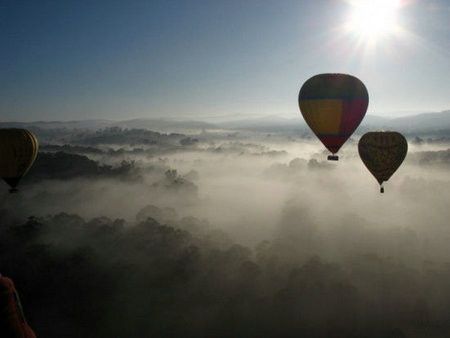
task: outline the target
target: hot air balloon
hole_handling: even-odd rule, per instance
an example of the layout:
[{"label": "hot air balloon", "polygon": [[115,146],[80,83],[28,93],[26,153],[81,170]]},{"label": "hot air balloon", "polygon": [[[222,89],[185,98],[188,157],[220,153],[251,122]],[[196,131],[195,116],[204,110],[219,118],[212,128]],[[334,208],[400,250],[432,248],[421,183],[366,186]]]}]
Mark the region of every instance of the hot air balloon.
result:
[{"label": "hot air balloon", "polygon": [[362,136],[358,144],[358,149],[360,157],[365,165],[380,184],[380,192],[384,194],[383,182],[388,181],[390,177],[394,174],[401,164],[406,156],[408,148],[407,142],[404,136],[397,132],[386,131],[388,132],[368,132]]},{"label": "hot air balloon", "polygon": [[299,95],[299,104],[300,110],[305,120],[308,125],[325,146],[333,155],[328,156],[328,160],[338,160],[338,156],[335,155],[359,125],[364,117],[367,110],[369,99],[367,90],[364,84],[357,78],[353,76],[345,74],[321,74],[312,77],[305,82],[301,88]]},{"label": "hot air balloon", "polygon": [[38,151],[38,143],[37,139],[30,131],[23,129],[0,129],[0,177],[11,187],[10,192],[17,192],[16,188],[21,178],[25,175],[32,165],[36,158]]},{"label": "hot air balloon", "polygon": [[2,314],[0,317],[0,337],[7,337],[36,338],[35,334],[25,319],[18,295],[13,282],[10,278],[4,277],[0,275],[0,313]]}]

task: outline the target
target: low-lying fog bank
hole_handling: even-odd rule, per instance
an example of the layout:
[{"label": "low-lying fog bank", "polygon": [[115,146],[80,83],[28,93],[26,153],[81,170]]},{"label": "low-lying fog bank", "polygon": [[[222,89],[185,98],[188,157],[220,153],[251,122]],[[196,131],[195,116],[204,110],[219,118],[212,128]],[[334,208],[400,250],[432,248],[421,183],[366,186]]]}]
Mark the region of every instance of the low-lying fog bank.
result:
[{"label": "low-lying fog bank", "polygon": [[30,321],[40,336],[60,337],[63,329],[70,337],[91,336],[145,337],[149,336],[340,337],[441,337],[450,334],[450,208],[450,144],[410,140],[408,155],[404,163],[385,186],[386,194],[380,194],[377,183],[358,158],[356,140],[351,140],[343,147],[339,162],[328,162],[322,146],[315,139],[297,139],[281,135],[225,133],[209,136],[205,133],[197,136],[173,136],[167,144],[102,144],[72,141],[70,145],[44,145],[34,168],[23,182],[19,194],[9,195],[5,186],[1,194],[1,270],[16,279]]}]

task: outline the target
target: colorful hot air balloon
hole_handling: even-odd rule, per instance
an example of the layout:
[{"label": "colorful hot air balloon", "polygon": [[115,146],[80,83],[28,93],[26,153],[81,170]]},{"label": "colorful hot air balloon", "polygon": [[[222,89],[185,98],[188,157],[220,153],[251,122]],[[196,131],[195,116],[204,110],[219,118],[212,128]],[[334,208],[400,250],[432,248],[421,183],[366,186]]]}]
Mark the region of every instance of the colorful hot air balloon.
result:
[{"label": "colorful hot air balloon", "polygon": [[338,156],[335,155],[359,125],[364,117],[367,110],[369,100],[367,90],[364,84],[357,78],[353,76],[344,74],[321,74],[312,77],[305,82],[302,87],[299,94],[299,104],[301,112],[306,122],[312,130],[325,146],[333,155],[328,156],[328,160],[338,160]]},{"label": "colorful hot air balloon", "polygon": [[36,158],[38,151],[38,142],[36,137],[30,132],[24,129],[0,129],[0,177],[11,187],[10,192],[17,192],[16,188],[21,178],[25,175],[32,165]]},{"label": "colorful hot air balloon", "polygon": [[388,181],[389,179],[399,167],[406,156],[408,148],[407,142],[404,136],[397,132],[368,132],[362,136],[358,144],[358,149],[360,157],[365,165],[380,184],[380,192],[384,194],[383,182]]}]

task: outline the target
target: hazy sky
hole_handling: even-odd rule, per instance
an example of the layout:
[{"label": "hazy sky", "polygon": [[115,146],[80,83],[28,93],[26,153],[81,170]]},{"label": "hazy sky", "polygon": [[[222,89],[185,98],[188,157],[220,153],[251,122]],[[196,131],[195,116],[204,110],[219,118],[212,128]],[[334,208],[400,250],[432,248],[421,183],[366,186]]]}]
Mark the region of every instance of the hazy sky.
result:
[{"label": "hazy sky", "polygon": [[315,73],[344,72],[358,76],[368,87],[370,98],[369,112],[384,115],[450,109],[450,0],[405,0],[395,11],[395,26],[369,37],[354,27],[348,28],[356,6],[342,0],[292,0],[156,1],[38,1],[0,0],[0,120],[63,120],[93,118],[122,119],[138,117],[225,118],[242,118],[259,115],[299,116],[297,96],[302,83]]}]

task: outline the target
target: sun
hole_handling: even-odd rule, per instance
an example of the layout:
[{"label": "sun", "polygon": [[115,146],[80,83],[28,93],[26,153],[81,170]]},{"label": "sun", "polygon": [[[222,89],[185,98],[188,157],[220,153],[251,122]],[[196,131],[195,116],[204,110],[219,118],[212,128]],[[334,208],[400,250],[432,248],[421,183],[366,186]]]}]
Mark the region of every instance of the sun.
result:
[{"label": "sun", "polygon": [[400,0],[356,0],[349,3],[352,5],[352,10],[347,23],[347,30],[357,35],[362,38],[369,40],[376,40],[395,33],[398,28],[398,22],[397,13],[400,6]]}]

